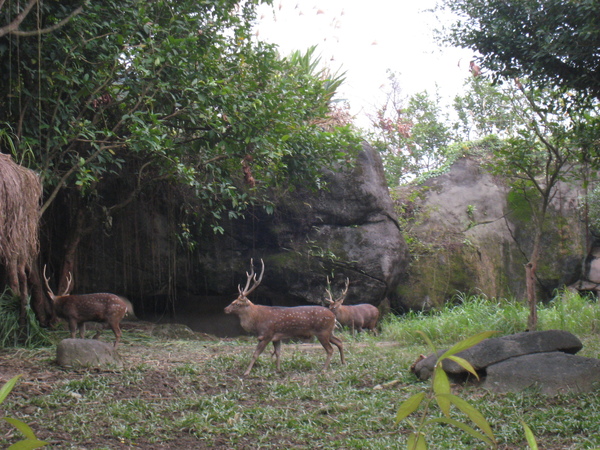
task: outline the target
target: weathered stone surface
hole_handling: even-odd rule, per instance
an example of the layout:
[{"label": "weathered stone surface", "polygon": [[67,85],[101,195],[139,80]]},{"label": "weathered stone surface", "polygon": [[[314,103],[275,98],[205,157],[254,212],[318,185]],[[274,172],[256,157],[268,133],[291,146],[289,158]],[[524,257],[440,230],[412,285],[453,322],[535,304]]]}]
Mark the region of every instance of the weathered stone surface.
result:
[{"label": "weathered stone surface", "polygon": [[[533,241],[531,213],[526,200],[515,190],[509,189],[507,180],[500,176],[493,176],[485,168],[486,163],[474,156],[459,159],[444,173],[420,183],[395,189],[397,201],[404,209],[403,220],[407,221],[416,240],[433,251],[424,252],[411,264],[406,282],[399,285],[396,297],[391,297],[392,305],[419,310],[442,305],[459,292],[480,292],[490,298],[526,297],[524,268]],[[549,209],[537,274],[539,282],[538,297],[543,300],[550,299],[557,288],[574,283],[581,275],[582,257],[587,251],[586,232],[579,217],[579,199],[582,195],[582,188],[575,182],[560,182]],[[594,265],[589,270],[592,282],[600,270]]]},{"label": "weathered stone surface", "polygon": [[[577,353],[583,347],[581,342],[574,334],[561,330],[546,330],[548,331],[526,332],[495,338],[489,338],[470,348],[457,354],[468,361],[476,370],[482,370],[493,364],[501,362],[511,358],[524,355],[558,351],[573,354]],[[415,364],[413,371],[421,379],[428,379],[431,375],[438,358],[445,350],[428,356]],[[451,360],[444,360],[442,364],[445,371],[450,374],[457,374],[466,373],[465,369]]]},{"label": "weathered stone surface", "polygon": [[60,366],[76,368],[77,367],[91,367],[120,366],[122,362],[113,345],[94,339],[63,339],[57,346],[57,362]]},{"label": "weathered stone surface", "polygon": [[600,389],[600,360],[573,355],[560,352],[551,353],[539,353],[511,358],[488,367],[487,374],[483,387],[496,393],[517,392],[530,388],[538,389],[540,393],[551,396],[563,393],[586,393]]}]

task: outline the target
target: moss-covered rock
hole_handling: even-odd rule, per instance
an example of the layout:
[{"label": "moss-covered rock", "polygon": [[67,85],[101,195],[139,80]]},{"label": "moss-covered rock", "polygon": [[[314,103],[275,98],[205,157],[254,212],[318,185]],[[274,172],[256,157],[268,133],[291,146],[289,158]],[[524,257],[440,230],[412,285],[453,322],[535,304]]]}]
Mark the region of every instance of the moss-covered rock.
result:
[{"label": "moss-covered rock", "polygon": [[[509,297],[524,298],[525,287],[524,266],[530,253],[533,237],[532,217],[529,204],[518,192],[510,190],[505,180],[489,174],[475,158],[463,158],[456,161],[447,173],[429,179],[422,183],[400,188],[394,194],[401,223],[411,248],[411,261],[406,284],[397,289],[394,301],[402,308],[421,309],[439,305],[451,300],[456,293],[479,293],[492,297]],[[544,230],[542,252],[537,271],[540,299],[548,299],[555,289],[576,280],[581,269],[580,261],[585,252],[585,234],[578,217],[577,204],[579,195],[578,186],[560,182]]]}]

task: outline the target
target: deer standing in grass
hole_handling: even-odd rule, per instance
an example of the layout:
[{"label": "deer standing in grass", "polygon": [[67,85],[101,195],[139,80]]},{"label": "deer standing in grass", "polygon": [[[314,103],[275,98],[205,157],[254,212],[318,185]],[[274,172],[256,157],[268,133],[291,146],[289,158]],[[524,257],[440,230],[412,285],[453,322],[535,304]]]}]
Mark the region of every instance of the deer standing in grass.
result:
[{"label": "deer standing in grass", "polygon": [[[69,274],[67,285],[62,295],[55,295],[49,285],[49,280],[46,275],[46,269],[45,265],[43,274],[48,295],[52,299],[53,309],[57,317],[61,318],[67,321],[71,334],[71,338],[75,338],[77,329],[82,339],[85,337],[85,322],[104,322],[108,324],[114,333],[116,338],[114,345],[116,349],[122,335],[119,323],[128,312],[133,314],[133,309],[129,301],[114,294],[106,293],[98,293],[78,295],[67,295],[72,279],[70,272]],[[98,331],[93,339],[97,339],[101,331]]]},{"label": "deer standing in grass", "polygon": [[[347,277],[344,290],[341,295],[337,300],[333,300],[331,289],[325,289],[329,297],[326,301],[329,305],[329,309],[334,313],[338,322],[343,326],[351,327],[354,336],[356,330],[361,331],[365,329],[371,330],[374,334],[378,334],[376,328],[379,317],[379,310],[374,306],[366,303],[354,305],[343,305],[349,286],[349,280]],[[328,283],[329,286],[329,278]]]},{"label": "deer standing in grass", "polygon": [[248,375],[259,356],[271,341],[273,344],[277,370],[280,371],[281,340],[295,337],[306,338],[315,336],[324,348],[327,354],[323,370],[328,369],[333,353],[332,342],[339,350],[342,364],[345,363],[342,341],[333,335],[335,324],[335,315],[326,308],[319,306],[273,307],[254,304],[246,297],[256,289],[261,282],[264,272],[264,263],[261,259],[262,269],[258,279],[254,271],[252,259],[251,262],[251,273],[247,274],[247,283],[243,290],[238,286],[239,294],[238,298],[225,308],[225,313],[238,315],[243,329],[248,332],[258,335],[259,342],[255,350],[250,363],[243,376]]}]

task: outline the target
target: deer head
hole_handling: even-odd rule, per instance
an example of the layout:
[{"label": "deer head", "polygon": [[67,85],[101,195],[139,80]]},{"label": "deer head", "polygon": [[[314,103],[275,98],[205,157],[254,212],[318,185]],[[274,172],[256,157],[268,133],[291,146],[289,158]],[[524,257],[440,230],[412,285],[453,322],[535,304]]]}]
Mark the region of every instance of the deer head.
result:
[{"label": "deer head", "polygon": [[253,264],[253,259],[251,259],[251,273],[246,272],[247,280],[245,287],[242,289],[240,284],[238,287],[239,294],[237,299],[232,302],[224,311],[228,314],[253,304],[248,298],[248,297],[260,284],[262,280],[265,268],[263,259],[261,259],[261,271],[259,276],[256,275]]},{"label": "deer head", "polygon": [[337,300],[333,300],[333,298],[330,286],[330,281],[327,276],[327,285],[330,287],[326,291],[329,297],[324,300],[328,303],[331,310],[335,312],[335,310],[339,308],[343,303],[347,294],[349,286],[349,280],[350,279],[346,278],[345,287],[341,295]]}]

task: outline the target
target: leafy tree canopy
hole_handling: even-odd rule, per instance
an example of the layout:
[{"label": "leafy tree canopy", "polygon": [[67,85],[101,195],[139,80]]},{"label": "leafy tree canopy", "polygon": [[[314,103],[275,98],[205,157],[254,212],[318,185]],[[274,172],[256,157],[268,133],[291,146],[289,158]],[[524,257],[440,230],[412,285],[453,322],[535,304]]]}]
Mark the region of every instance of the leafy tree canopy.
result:
[{"label": "leafy tree canopy", "polygon": [[[288,188],[298,181],[314,183],[318,180],[318,168],[341,157],[339,150],[357,140],[348,129],[324,129],[322,122],[327,117],[329,100],[340,80],[326,75],[300,57],[280,58],[275,47],[255,41],[252,28],[257,0],[241,2],[233,0],[179,1],[103,0],[85,3],[83,10],[55,31],[26,37],[10,32],[0,38],[0,125],[11,133],[16,159],[41,173],[46,191],[46,207],[65,189],[105,210],[126,202],[146,187],[163,181],[186,186],[208,214],[218,218],[225,212],[237,215],[270,187]],[[47,29],[69,17],[80,2],[43,2],[20,22],[19,30]],[[116,198],[101,197],[102,188],[116,180],[127,181]],[[9,23],[19,14],[18,1],[0,6]]]},{"label": "leafy tree canopy", "polygon": [[458,20],[445,32],[443,39],[450,44],[472,49],[480,56],[482,66],[496,75],[507,78],[525,77],[541,86],[558,87],[575,91],[583,97],[600,99],[600,12],[600,2],[596,0],[445,0],[443,6],[458,15]]},{"label": "leafy tree canopy", "polygon": [[374,132],[373,139],[382,156],[386,170],[386,175],[390,186],[394,186],[401,182],[409,181],[422,174],[443,166],[448,159],[447,148],[452,139],[450,130],[446,123],[447,119],[441,109],[438,96],[432,99],[426,92],[417,93],[409,98],[403,97],[397,76],[393,73],[389,76],[390,86],[385,103],[377,110],[372,121]]}]

